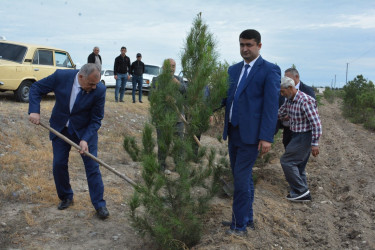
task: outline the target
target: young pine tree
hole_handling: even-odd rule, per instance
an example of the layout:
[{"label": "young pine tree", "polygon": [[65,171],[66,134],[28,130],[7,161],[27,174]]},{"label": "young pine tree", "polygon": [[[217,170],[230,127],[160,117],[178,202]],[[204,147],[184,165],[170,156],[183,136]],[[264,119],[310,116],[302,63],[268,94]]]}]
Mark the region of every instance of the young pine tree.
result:
[{"label": "young pine tree", "polygon": [[[222,98],[226,96],[227,86],[227,65],[223,65],[218,62],[213,37],[199,15],[195,19],[182,53],[182,66],[184,75],[187,80],[186,87],[182,81],[178,84],[171,73],[170,60],[166,60],[163,65],[163,72],[158,78],[150,94],[150,104],[151,124],[156,128],[158,149],[173,161],[167,161],[167,168],[173,168],[174,172],[168,176],[162,169],[162,163],[154,151],[155,142],[152,125],[146,124],[143,133],[143,149],[139,150],[131,138],[125,138],[124,146],[134,159],[142,162],[143,169],[142,173],[143,183],[135,187],[135,191],[130,203],[132,223],[135,228],[142,233],[149,233],[163,249],[181,249],[195,245],[199,242],[202,230],[202,217],[208,208],[208,202],[218,190],[221,171],[228,163],[225,158],[217,159],[215,149],[197,148],[197,142],[193,139],[195,135],[200,135],[209,129],[209,118],[212,114],[214,109],[220,107]],[[184,121],[185,132],[182,137],[176,123]]]}]

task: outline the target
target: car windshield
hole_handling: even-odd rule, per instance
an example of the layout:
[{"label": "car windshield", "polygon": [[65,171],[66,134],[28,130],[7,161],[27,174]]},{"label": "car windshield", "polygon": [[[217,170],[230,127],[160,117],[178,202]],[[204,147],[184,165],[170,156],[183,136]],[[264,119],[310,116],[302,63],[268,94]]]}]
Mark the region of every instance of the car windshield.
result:
[{"label": "car windshield", "polygon": [[4,43],[0,43],[0,59],[3,59],[20,63],[22,63],[24,57],[27,50],[27,48],[23,46],[12,44]]},{"label": "car windshield", "polygon": [[143,73],[147,74],[154,75],[158,76],[160,73],[160,67],[157,66],[145,65],[145,72]]}]

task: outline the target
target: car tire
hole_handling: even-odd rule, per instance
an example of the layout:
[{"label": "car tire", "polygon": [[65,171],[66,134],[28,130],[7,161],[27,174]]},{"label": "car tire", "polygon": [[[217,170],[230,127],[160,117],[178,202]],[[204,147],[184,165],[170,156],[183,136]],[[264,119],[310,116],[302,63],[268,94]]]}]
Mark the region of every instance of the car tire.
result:
[{"label": "car tire", "polygon": [[103,80],[101,80],[101,82],[104,86],[105,85],[105,81]]},{"label": "car tire", "polygon": [[29,96],[30,88],[33,82],[29,80],[24,80],[20,85],[16,91],[14,93],[16,101],[21,102],[29,103]]}]

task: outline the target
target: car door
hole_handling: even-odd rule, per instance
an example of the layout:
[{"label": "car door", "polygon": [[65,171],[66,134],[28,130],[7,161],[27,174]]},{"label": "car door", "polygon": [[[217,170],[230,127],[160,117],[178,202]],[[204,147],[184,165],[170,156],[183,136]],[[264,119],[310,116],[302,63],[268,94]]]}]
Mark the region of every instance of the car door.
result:
[{"label": "car door", "polygon": [[50,75],[55,72],[56,69],[54,63],[54,52],[53,50],[43,49],[37,49],[34,54],[34,56],[32,62],[32,66],[33,74],[37,81],[46,77]]},{"label": "car door", "polygon": [[114,74],[113,70],[106,70],[104,77],[105,79],[105,83],[107,87],[109,86],[113,87],[116,86],[116,80],[114,78]]},{"label": "car door", "polygon": [[56,51],[54,52],[55,58],[55,64],[57,68],[62,69],[73,69],[74,67],[74,66],[68,53],[63,51]]}]

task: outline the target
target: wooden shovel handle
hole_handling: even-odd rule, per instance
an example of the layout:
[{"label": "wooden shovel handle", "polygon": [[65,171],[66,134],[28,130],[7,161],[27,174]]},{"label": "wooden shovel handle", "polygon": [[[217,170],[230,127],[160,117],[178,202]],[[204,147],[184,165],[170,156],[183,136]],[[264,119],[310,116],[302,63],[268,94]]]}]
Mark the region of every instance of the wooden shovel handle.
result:
[{"label": "wooden shovel handle", "polygon": [[[118,172],[118,171],[111,167],[107,164],[93,155],[87,151],[85,151],[84,154],[94,160],[107,169],[126,181],[133,186],[137,186],[137,184],[135,182],[125,175]],[[54,134],[64,141],[72,146],[78,150],[82,150],[80,149],[82,148],[65,136],[49,126],[40,121],[39,124],[43,127],[47,129]]]}]

